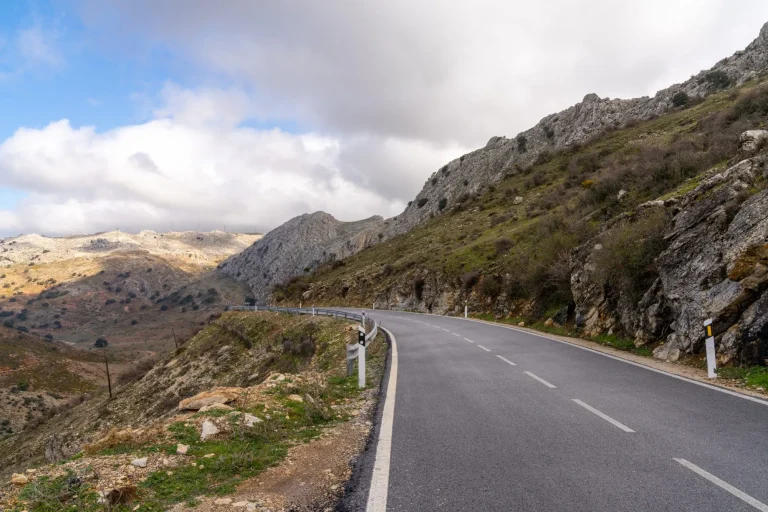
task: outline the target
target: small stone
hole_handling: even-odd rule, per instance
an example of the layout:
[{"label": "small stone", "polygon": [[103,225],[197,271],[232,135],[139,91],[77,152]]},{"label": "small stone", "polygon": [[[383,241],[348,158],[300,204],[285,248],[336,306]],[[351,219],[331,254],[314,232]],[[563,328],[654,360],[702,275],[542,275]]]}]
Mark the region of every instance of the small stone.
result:
[{"label": "small stone", "polygon": [[524,199],[522,196],[516,196],[513,201],[513,204],[516,205],[523,203]]},{"label": "small stone", "polygon": [[202,470],[206,467],[205,466],[201,464],[198,468],[198,469]]},{"label": "small stone", "polygon": [[243,421],[246,426],[251,427],[255,424],[263,421],[259,418],[253,415],[246,413],[244,416]]},{"label": "small stone", "polygon": [[203,456],[203,458],[211,458],[215,457],[215,453],[208,453]]},{"label": "small stone", "polygon": [[618,192],[617,196],[617,200],[622,200],[628,193],[626,190],[622,189]]},{"label": "small stone", "polygon": [[525,326],[525,322],[523,321],[522,321],[517,324],[518,327],[523,327]]},{"label": "small stone", "polygon": [[172,471],[168,471],[166,472],[167,476],[171,476],[175,473]]},{"label": "small stone", "polygon": [[34,475],[35,474],[37,470],[35,469],[27,469],[26,472],[26,474],[30,475]]},{"label": "small stone", "polygon": [[337,490],[339,487],[339,485],[337,484],[335,484],[331,486],[332,491],[333,490]]},{"label": "small stone", "polygon": [[300,395],[294,394],[292,394],[287,397],[288,400],[298,402],[302,402],[304,401],[302,397]]},{"label": "small stone", "polygon": [[233,508],[246,508],[249,502],[247,501],[240,501],[232,504]]},{"label": "small stone", "polygon": [[10,483],[14,485],[25,485],[29,482],[29,478],[26,476],[27,475],[14,473],[11,478]]},{"label": "small stone", "polygon": [[147,466],[148,459],[149,458],[145,457],[144,458],[134,459],[131,463],[133,466],[141,468],[146,468]]},{"label": "small stone", "polygon": [[550,327],[554,326],[554,322],[553,318],[550,317],[545,321],[544,325]]},{"label": "small stone", "polygon": [[219,506],[228,505],[232,503],[232,499],[230,498],[219,498],[214,501],[214,504]]},{"label": "small stone", "polygon": [[186,455],[189,448],[189,445],[185,445],[180,443],[178,445],[177,443],[177,448],[176,453],[179,455]]},{"label": "small stone", "polygon": [[201,439],[205,440],[218,434],[220,431],[213,422],[207,420],[202,424]]}]

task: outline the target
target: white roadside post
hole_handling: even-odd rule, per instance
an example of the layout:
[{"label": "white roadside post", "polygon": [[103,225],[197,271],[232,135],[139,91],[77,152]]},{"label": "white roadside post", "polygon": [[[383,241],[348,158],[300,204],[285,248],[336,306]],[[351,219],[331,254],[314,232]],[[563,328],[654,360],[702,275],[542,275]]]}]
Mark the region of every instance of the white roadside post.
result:
[{"label": "white roadside post", "polygon": [[464,319],[468,318],[468,300],[465,300]]},{"label": "white roadside post", "polygon": [[315,307],[313,304],[312,309],[312,316],[315,316]]},{"label": "white roadside post", "polygon": [[708,376],[711,380],[717,378],[716,371],[716,364],[715,341],[713,334],[712,326],[713,320],[710,318],[704,321],[704,326],[706,330],[706,337],[705,343],[707,362]]},{"label": "white roadside post", "polygon": [[366,370],[365,359],[365,354],[366,350],[365,343],[365,328],[361,325],[358,329],[358,385],[360,389],[365,388],[366,379],[365,374]]}]

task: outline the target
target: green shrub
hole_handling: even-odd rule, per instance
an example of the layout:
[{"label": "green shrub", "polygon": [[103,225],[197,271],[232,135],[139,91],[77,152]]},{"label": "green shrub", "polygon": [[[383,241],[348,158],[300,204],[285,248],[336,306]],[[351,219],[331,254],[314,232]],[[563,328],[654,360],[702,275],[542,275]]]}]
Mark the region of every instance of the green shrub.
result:
[{"label": "green shrub", "polygon": [[428,201],[428,198],[422,198],[417,201],[417,206],[418,208],[422,208]]},{"label": "green shrub", "polygon": [[493,298],[497,297],[501,292],[502,287],[500,278],[491,275],[487,275],[482,278],[480,285],[480,292],[483,296]]},{"label": "green shrub", "polygon": [[651,285],[658,275],[655,265],[655,258],[666,248],[663,233],[669,221],[666,213],[662,208],[640,214],[638,219],[624,221],[609,231],[602,239],[603,248],[596,253],[595,260],[597,274],[608,286],[610,293],[624,295],[630,302],[636,302]]},{"label": "green shrub", "polygon": [[722,89],[726,88],[731,85],[731,78],[723,70],[719,70],[709,72],[704,76],[702,81],[707,83],[711,88],[716,89]]},{"label": "green shrub", "polygon": [[684,106],[688,104],[690,100],[690,98],[687,93],[683,91],[678,91],[671,99],[672,103],[674,107],[680,107]]},{"label": "green shrub", "polygon": [[438,209],[441,211],[446,207],[447,203],[447,199],[444,197],[440,199],[438,203]]},{"label": "green shrub", "polygon": [[524,135],[520,134],[516,139],[517,144],[517,148],[520,153],[524,153],[527,152],[527,139]]}]

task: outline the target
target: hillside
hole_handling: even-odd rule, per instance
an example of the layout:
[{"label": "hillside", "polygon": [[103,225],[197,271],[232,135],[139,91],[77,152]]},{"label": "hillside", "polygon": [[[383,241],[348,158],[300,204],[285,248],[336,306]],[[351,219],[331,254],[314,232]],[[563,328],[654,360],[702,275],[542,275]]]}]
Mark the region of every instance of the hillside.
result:
[{"label": "hillside", "polygon": [[[49,418],[61,410],[81,400],[81,395],[107,383],[101,354],[90,353],[75,349],[63,343],[51,342],[8,328],[0,327],[0,439],[10,436]],[[112,370],[119,371],[119,365]]]},{"label": "hillside", "polygon": [[[350,463],[365,445],[375,392],[383,372],[386,344],[382,334],[369,349],[369,391],[357,390],[356,377],[346,378],[346,344],[355,340],[355,326],[349,322],[323,317],[301,317],[275,313],[226,313],[218,318],[179,349],[116,390],[114,399],[96,396],[34,429],[0,442],[0,465],[5,483],[10,474],[50,462],[27,474],[29,484],[0,486],[0,508],[14,510],[104,510],[98,499],[101,494],[114,510],[167,510],[176,504],[210,510],[215,499],[233,495],[228,502],[260,503],[273,509],[312,510],[334,505],[351,470]],[[77,487],[67,484],[77,478]],[[145,457],[143,464],[131,463]]]},{"label": "hillside", "polygon": [[305,214],[292,219],[272,231],[241,253],[234,255],[220,265],[223,273],[241,281],[247,282],[256,300],[261,304],[265,303],[272,287],[298,274],[311,271],[323,263],[343,259],[378,241],[387,224],[382,218],[377,216],[355,222],[341,222],[325,212],[316,212],[312,214]]},{"label": "hillside", "polygon": [[273,299],[284,304],[306,303],[404,308],[434,313],[461,314],[466,299],[472,312],[530,322],[544,320],[627,347],[672,360],[701,352],[701,322],[708,316],[714,316],[722,362],[761,364],[768,355],[766,330],[768,219],[764,142],[768,132],[745,132],[768,124],[768,86],[756,79],[736,89],[727,89],[654,119],[628,122],[620,129],[610,130],[563,150],[541,154],[532,165],[503,175],[501,181],[486,184],[482,178],[471,181],[476,190],[446,200],[441,210],[416,228],[366,249],[336,265],[327,265],[275,288]]},{"label": "hillside", "polygon": [[26,235],[0,241],[0,257],[4,263],[0,267],[0,317],[6,326],[49,339],[71,343],[83,348],[91,348],[100,337],[108,341],[110,349],[122,358],[132,360],[174,347],[174,339],[190,337],[223,304],[230,302],[242,303],[248,291],[246,287],[215,271],[215,266],[225,258],[244,249],[261,236],[223,233],[158,233],[145,231],[135,235],[115,232],[64,238],[50,238],[37,235]]}]

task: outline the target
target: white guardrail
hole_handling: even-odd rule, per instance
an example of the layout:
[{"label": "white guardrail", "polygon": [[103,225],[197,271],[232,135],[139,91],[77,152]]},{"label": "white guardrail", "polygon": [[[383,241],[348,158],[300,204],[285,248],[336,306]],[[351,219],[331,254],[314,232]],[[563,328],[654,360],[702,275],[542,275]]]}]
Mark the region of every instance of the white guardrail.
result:
[{"label": "white guardrail", "polygon": [[[378,324],[366,316],[364,311],[359,314],[338,310],[322,308],[289,308],[266,306],[229,306],[225,309],[232,311],[268,311],[292,314],[299,314],[328,316],[352,320],[360,323],[360,335],[357,344],[347,344],[347,373],[349,377],[353,374],[354,360],[358,359],[358,383],[360,388],[365,388],[365,358],[366,346],[375,339],[378,333]],[[370,331],[366,332],[368,323],[372,324]]]}]

